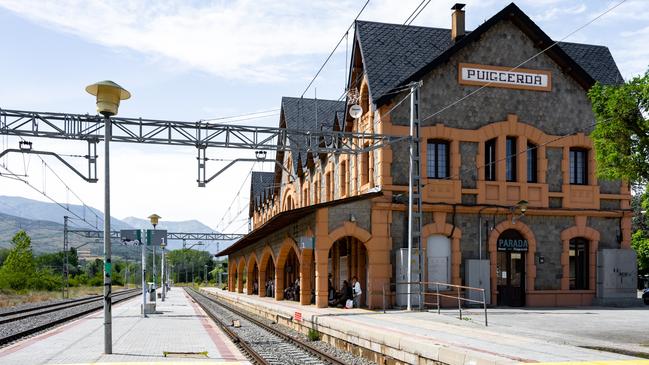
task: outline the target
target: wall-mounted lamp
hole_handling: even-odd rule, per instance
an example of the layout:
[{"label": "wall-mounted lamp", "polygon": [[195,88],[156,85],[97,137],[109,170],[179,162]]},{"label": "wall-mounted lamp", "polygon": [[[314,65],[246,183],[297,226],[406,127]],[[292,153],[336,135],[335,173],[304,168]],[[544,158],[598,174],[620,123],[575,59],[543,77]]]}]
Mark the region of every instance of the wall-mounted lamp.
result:
[{"label": "wall-mounted lamp", "polygon": [[265,160],[267,155],[267,152],[265,151],[255,151],[255,157],[259,160]]},{"label": "wall-mounted lamp", "polygon": [[32,142],[28,141],[19,141],[19,149],[25,151],[31,151],[32,149]]},{"label": "wall-mounted lamp", "polygon": [[349,219],[350,222],[354,223],[356,222],[356,218],[354,214],[350,214]]},{"label": "wall-mounted lamp", "polygon": [[[510,209],[513,216],[512,217],[512,224],[515,224],[517,220],[520,220],[525,214],[527,210],[528,206],[528,202],[525,200],[520,200],[516,205],[511,207]],[[518,210],[521,214],[517,215],[516,214]]]}]

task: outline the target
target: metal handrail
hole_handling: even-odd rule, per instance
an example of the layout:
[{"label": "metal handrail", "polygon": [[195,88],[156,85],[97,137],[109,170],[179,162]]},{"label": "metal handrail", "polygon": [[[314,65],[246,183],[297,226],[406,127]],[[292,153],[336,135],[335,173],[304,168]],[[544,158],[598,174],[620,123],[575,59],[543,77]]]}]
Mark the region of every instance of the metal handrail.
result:
[{"label": "metal handrail", "polygon": [[[436,307],[438,314],[441,314],[441,298],[449,298],[457,300],[459,315],[459,319],[463,319],[462,304],[464,302],[481,304],[484,311],[485,326],[488,326],[488,320],[486,300],[486,289],[439,282],[397,282],[383,285],[383,312],[386,313],[387,304],[386,299],[387,295],[396,295],[391,292],[386,295],[386,286],[394,286],[412,284],[419,285],[420,290],[416,292],[401,292],[397,294],[409,295],[418,294],[420,306],[430,305]],[[461,293],[469,291],[476,291],[481,293],[482,300],[477,300],[463,297]],[[425,299],[428,296],[435,296],[436,302],[426,302]],[[425,289],[435,285],[435,292],[431,293]],[[449,295],[448,292],[455,292],[455,295]]]}]

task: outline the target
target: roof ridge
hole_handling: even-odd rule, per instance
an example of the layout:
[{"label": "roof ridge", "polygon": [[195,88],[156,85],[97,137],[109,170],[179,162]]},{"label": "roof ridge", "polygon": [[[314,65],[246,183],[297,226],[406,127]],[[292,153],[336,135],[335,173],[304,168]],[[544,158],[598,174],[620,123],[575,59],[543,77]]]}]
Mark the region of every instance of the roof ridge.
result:
[{"label": "roof ridge", "polygon": [[383,22],[374,21],[360,20],[356,20],[356,23],[368,23],[372,24],[391,25],[400,27],[413,28],[417,28],[430,29],[450,31],[452,30],[449,28],[434,27],[417,25],[408,25],[395,23]]},{"label": "roof ridge", "polygon": [[342,101],[330,99],[322,99],[318,98],[318,99],[313,98],[295,97],[286,96],[282,96],[282,100],[296,100],[309,101],[313,101],[317,100],[319,102],[332,102],[337,103]]}]

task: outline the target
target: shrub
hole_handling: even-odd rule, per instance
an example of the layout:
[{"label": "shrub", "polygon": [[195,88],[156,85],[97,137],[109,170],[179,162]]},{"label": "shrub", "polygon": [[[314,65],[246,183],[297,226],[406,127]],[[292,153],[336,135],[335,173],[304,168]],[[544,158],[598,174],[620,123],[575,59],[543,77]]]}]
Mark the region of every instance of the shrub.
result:
[{"label": "shrub", "polygon": [[321,337],[321,335],[319,331],[315,329],[309,329],[307,337],[308,337],[310,341],[319,341]]}]

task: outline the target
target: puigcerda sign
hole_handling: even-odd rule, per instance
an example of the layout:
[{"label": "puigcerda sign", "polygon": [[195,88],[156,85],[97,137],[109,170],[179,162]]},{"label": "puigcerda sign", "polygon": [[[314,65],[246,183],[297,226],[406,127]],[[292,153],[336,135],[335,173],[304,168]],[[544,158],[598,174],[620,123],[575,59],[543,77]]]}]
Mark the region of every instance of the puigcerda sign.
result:
[{"label": "puigcerda sign", "polygon": [[463,85],[470,85],[495,87],[532,90],[539,91],[551,91],[551,73],[548,71],[516,68],[474,64],[460,63],[458,73],[459,83]]}]

